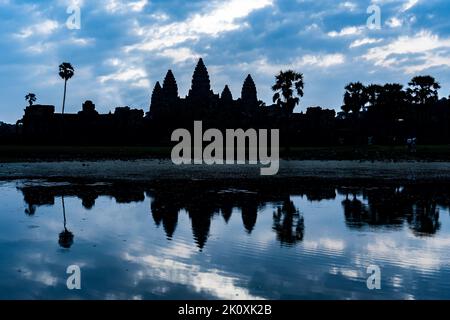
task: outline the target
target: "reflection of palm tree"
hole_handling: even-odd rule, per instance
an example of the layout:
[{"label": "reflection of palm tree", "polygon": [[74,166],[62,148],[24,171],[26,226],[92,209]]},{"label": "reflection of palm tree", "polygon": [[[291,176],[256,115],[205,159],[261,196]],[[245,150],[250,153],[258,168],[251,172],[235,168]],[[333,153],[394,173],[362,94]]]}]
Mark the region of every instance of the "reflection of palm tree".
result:
[{"label": "reflection of palm tree", "polygon": [[66,218],[65,209],[64,196],[62,196],[62,204],[64,223],[64,231],[62,231],[59,235],[59,245],[63,248],[68,249],[73,245],[73,241],[74,237],[73,233],[68,230],[66,226]]},{"label": "reflection of palm tree", "polygon": [[274,213],[273,218],[274,223],[273,228],[277,235],[277,239],[283,244],[294,245],[298,242],[302,241],[304,237],[304,220],[303,216],[295,207],[294,203],[290,200],[286,200],[280,208]]},{"label": "reflection of palm tree", "polygon": [[441,226],[439,220],[440,214],[436,202],[430,201],[422,200],[415,206],[413,212],[412,216],[408,218],[408,222],[413,232],[416,236],[432,236],[436,234],[439,230]]},{"label": "reflection of palm tree", "polygon": [[342,201],[342,205],[344,210],[345,220],[348,226],[352,228],[362,228],[370,219],[369,213],[365,205],[357,198],[355,194],[353,194],[353,199],[350,201],[348,192],[346,195],[346,199]]},{"label": "reflection of palm tree", "polygon": [[28,204],[28,208],[25,209],[25,213],[30,216],[34,215],[36,211],[36,206],[30,203]]}]

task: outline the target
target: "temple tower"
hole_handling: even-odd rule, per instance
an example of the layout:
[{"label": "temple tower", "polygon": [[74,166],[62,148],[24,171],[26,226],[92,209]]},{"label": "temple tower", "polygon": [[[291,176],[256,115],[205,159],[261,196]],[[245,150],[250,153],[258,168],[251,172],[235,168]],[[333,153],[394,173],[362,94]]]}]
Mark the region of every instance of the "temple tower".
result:
[{"label": "temple tower", "polygon": [[257,92],[255,84],[251,76],[252,75],[248,75],[244,82],[241,94],[241,99],[242,103],[245,108],[249,108],[256,107],[258,103]]}]

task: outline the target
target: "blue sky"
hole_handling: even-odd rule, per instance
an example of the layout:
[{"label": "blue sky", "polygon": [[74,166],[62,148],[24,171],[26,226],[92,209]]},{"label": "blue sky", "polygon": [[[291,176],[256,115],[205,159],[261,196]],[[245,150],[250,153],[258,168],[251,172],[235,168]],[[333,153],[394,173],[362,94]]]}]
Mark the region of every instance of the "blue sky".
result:
[{"label": "blue sky", "polygon": [[[215,92],[221,92],[225,84],[229,84],[234,97],[239,97],[243,81],[248,73],[252,74],[256,82],[260,99],[270,104],[272,94],[270,90],[275,74],[281,69],[292,68],[305,74],[305,95],[297,111],[318,105],[329,108],[340,108],[345,84],[357,80],[367,83],[399,82],[405,84],[416,74],[430,74],[436,77],[442,85],[441,96],[448,96],[450,92],[450,6],[449,0],[374,0],[370,1],[288,0],[205,0],[194,1],[174,0],[60,0],[48,1],[0,0],[0,94],[0,121],[14,123],[23,113],[26,92],[35,92],[38,97],[38,103],[55,105],[59,111],[61,107],[63,84],[58,75],[58,65],[65,60],[71,62],[76,69],[76,75],[68,84],[67,112],[77,112],[85,100],[92,99],[100,112],[107,112],[120,105],[147,109],[154,82],[162,80],[168,68],[174,69],[182,97],[187,94],[196,61],[201,55],[208,67]],[[72,31],[65,25],[69,15],[66,11],[69,5],[79,6],[81,10],[81,29]],[[381,29],[372,29],[367,27],[369,5],[377,5],[381,10]]]}]

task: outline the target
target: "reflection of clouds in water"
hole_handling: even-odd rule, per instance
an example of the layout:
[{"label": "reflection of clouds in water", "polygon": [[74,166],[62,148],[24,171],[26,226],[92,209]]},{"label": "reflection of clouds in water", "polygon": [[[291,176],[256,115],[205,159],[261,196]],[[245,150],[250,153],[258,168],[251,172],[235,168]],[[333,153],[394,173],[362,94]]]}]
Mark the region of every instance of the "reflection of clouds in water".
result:
[{"label": "reflection of clouds in water", "polygon": [[106,300],[114,301],[119,300],[134,300],[138,301],[143,300],[143,297],[140,295],[135,295],[131,297],[127,297],[129,296],[125,294],[107,293],[104,298]]},{"label": "reflection of clouds in water", "polygon": [[188,245],[185,243],[178,242],[180,243],[172,243],[167,246],[168,247],[161,248],[160,253],[165,256],[169,256],[184,259],[188,259],[195,255],[198,251],[196,247]]},{"label": "reflection of clouds in water", "polygon": [[332,267],[329,272],[330,274],[335,275],[341,275],[351,280],[359,280],[365,276],[362,273],[352,269],[339,267]]},{"label": "reflection of clouds in water", "polygon": [[375,259],[381,261],[387,261],[391,264],[405,268],[411,269],[412,268],[422,272],[431,272],[435,270],[439,270],[442,266],[446,265],[448,266],[450,261],[444,252],[449,252],[450,248],[450,244],[446,241],[442,243],[427,240],[425,246],[415,247],[410,244],[401,244],[391,237],[390,239],[387,234],[382,237],[384,238],[377,237],[374,242],[367,244],[367,253]]},{"label": "reflection of clouds in water", "polygon": [[303,246],[306,250],[311,251],[326,251],[333,252],[333,254],[343,254],[346,247],[345,241],[341,239],[321,238],[320,239],[314,240],[306,240],[303,242]]},{"label": "reflection of clouds in water", "polygon": [[172,259],[154,256],[151,255],[138,257],[125,254],[124,259],[137,263],[144,267],[146,271],[137,273],[138,281],[146,278],[159,279],[173,283],[185,285],[192,287],[198,293],[205,291],[219,299],[232,300],[236,299],[251,300],[262,300],[262,297],[255,296],[250,294],[249,290],[238,286],[237,282],[243,280],[236,277],[225,275],[222,271],[215,269],[209,269],[206,271],[202,271],[200,266],[192,264],[188,264],[176,261]]},{"label": "reflection of clouds in water", "polygon": [[[92,276],[91,286],[81,293],[82,298],[131,299],[171,297],[205,297],[229,299],[253,299],[258,294],[265,298],[322,298],[343,299],[383,297],[405,299],[447,297],[448,285],[439,278],[449,272],[445,262],[450,261],[450,237],[448,233],[449,217],[441,211],[442,228],[436,232],[428,232],[431,237],[419,237],[412,232],[407,212],[402,207],[391,215],[392,199],[371,192],[371,204],[376,205],[373,212],[382,215],[366,215],[367,211],[354,209],[348,219],[343,211],[342,202],[345,196],[319,202],[272,191],[269,201],[235,193],[233,197],[208,193],[192,198],[192,192],[182,196],[175,197],[162,191],[158,194],[162,221],[158,230],[148,197],[144,202],[119,203],[108,195],[116,191],[99,192],[95,207],[87,212],[78,198],[65,195],[68,226],[76,235],[74,250],[65,252],[57,248],[57,237],[63,225],[59,196],[64,192],[57,190],[50,194],[55,197],[54,206],[40,205],[34,217],[23,215],[23,197],[15,191],[0,194],[0,198],[17,213],[23,222],[17,224],[10,214],[1,216],[3,242],[8,245],[12,239],[26,240],[24,245],[17,244],[12,262],[11,281],[4,283],[12,288],[18,283],[29,287],[28,296],[65,297],[65,268],[70,264],[86,265],[72,260],[88,261],[85,276]],[[295,246],[280,246],[286,231],[295,236],[295,223],[283,224],[280,218],[279,229],[274,230],[274,212],[285,204],[289,204],[289,199],[294,200],[295,208],[285,205],[282,217],[295,217],[298,211],[304,216],[306,233],[302,241],[295,242]],[[371,264],[380,265],[383,275],[383,294],[376,296],[366,290],[366,267]],[[207,247],[201,253],[193,240],[193,235],[208,235]],[[177,198],[178,220],[173,224],[171,212],[166,212]],[[168,242],[164,225],[164,217],[168,228],[177,227],[174,236]],[[40,190],[32,200],[47,199],[47,191]],[[119,191],[121,201],[136,199],[133,194],[128,197]],[[212,214],[214,207],[223,210],[222,215]],[[360,222],[364,228],[354,228],[353,221]],[[395,232],[379,226],[396,226]],[[211,220],[197,219],[196,225],[191,218],[206,217]],[[31,224],[39,225],[40,229],[28,229]],[[66,194],[76,194],[77,190],[66,190]],[[187,206],[193,211],[191,215],[182,207]],[[405,196],[408,210],[412,202]],[[16,297],[22,297],[23,293],[13,291]],[[6,249],[1,257],[8,257],[9,253]],[[82,189],[83,197],[91,191]],[[420,215],[424,210],[410,213]],[[280,200],[273,199],[274,193]],[[112,282],[111,273],[116,275]]]},{"label": "reflection of clouds in water", "polygon": [[40,271],[36,272],[29,269],[21,269],[21,273],[23,277],[27,280],[34,281],[44,285],[47,286],[55,287],[58,283],[58,279],[49,272],[47,271]]},{"label": "reflection of clouds in water", "polygon": [[393,277],[392,276],[391,282],[392,280],[392,286],[395,288],[402,288],[403,286],[403,277],[402,279],[401,275],[397,275]]}]

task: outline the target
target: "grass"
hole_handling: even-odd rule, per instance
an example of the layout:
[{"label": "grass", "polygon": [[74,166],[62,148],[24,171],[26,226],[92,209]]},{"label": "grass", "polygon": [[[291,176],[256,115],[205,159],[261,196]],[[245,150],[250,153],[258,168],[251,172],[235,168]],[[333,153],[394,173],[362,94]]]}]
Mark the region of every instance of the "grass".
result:
[{"label": "grass", "polygon": [[[171,148],[167,147],[125,146],[120,147],[112,146],[37,146],[8,145],[4,146],[0,146],[0,162],[20,162],[78,160],[105,160],[109,159],[130,160],[151,158],[155,159],[166,158],[170,158]],[[403,160],[436,161],[450,161],[450,145],[440,145],[434,146],[428,145],[426,146],[417,146],[417,153],[409,153],[406,147],[402,146],[343,146],[321,147],[293,147],[288,154],[283,148],[280,151],[282,158],[286,158],[302,160],[382,160],[399,161]]]}]

